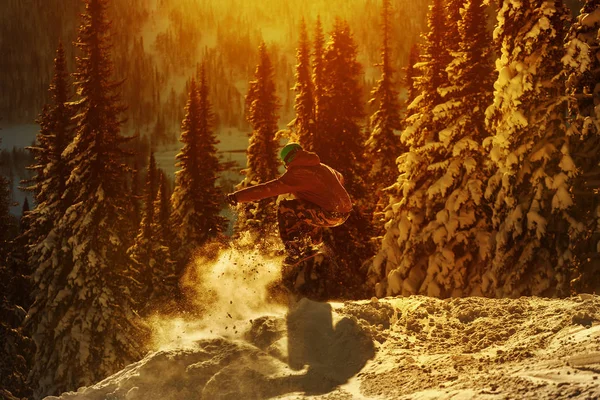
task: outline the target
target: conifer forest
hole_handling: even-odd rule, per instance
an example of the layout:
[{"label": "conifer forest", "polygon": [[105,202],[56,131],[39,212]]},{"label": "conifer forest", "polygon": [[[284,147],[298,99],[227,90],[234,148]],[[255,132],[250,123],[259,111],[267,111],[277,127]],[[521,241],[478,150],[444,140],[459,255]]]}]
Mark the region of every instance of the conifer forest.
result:
[{"label": "conifer forest", "polygon": [[[600,21],[600,0],[2,0],[0,15],[0,399],[244,399],[291,398],[365,399],[538,398],[599,398],[600,350]],[[234,193],[277,180],[286,170],[279,150],[288,143],[296,143],[335,171],[353,204],[344,224],[322,230],[318,256],[289,266],[289,249],[283,237],[281,202],[296,192],[238,203]],[[506,372],[535,355],[578,369],[578,380],[512,381]],[[560,354],[553,333],[568,342],[574,326],[587,328],[589,343]],[[335,328],[322,339],[308,328],[320,322],[316,311],[327,309],[324,326]],[[419,355],[443,353],[452,361],[427,364]],[[521,326],[526,337],[548,336],[514,345]],[[281,287],[293,269],[292,295]],[[470,328],[483,318],[477,341]],[[493,373],[491,364],[507,369]],[[297,326],[309,326],[298,337]],[[182,341],[198,332],[186,347]]]}]

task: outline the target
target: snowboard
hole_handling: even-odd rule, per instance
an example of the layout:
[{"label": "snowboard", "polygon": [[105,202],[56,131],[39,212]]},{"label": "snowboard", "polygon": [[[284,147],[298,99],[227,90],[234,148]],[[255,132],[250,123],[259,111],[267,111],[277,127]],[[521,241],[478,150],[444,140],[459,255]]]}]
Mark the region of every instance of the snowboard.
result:
[{"label": "snowboard", "polygon": [[286,263],[284,264],[285,266],[293,268],[307,261],[320,256],[322,257],[326,256],[325,252],[320,249],[314,252],[308,253],[307,253],[303,255],[296,261],[292,263]]}]

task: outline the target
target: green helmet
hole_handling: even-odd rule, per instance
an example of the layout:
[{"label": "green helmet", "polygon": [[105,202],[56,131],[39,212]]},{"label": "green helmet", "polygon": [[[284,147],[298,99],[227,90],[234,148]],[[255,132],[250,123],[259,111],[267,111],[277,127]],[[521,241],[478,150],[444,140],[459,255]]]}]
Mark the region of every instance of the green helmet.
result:
[{"label": "green helmet", "polygon": [[298,150],[302,150],[302,147],[297,143],[290,143],[285,146],[281,149],[280,156],[282,160],[285,164],[288,164],[293,161]]}]

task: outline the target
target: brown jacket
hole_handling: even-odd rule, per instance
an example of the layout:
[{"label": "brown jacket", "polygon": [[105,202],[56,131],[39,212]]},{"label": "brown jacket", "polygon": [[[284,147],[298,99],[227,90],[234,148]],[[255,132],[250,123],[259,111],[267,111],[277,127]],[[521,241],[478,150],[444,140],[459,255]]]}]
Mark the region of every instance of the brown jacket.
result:
[{"label": "brown jacket", "polygon": [[289,164],[285,173],[278,178],[268,182],[240,190],[234,193],[238,202],[249,202],[289,193],[293,194],[297,198],[305,200],[315,204],[325,210],[343,213],[351,212],[352,206],[351,199],[343,186],[344,180],[340,173],[327,165],[321,163],[317,154],[301,150],[296,155],[293,161]]}]

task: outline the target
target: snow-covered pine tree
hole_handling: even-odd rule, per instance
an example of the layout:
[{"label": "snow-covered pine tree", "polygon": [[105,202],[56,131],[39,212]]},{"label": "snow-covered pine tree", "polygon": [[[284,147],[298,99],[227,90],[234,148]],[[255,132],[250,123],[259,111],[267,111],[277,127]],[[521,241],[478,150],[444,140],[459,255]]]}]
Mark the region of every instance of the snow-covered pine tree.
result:
[{"label": "snow-covered pine tree", "polygon": [[[454,40],[447,40],[448,50],[450,58],[450,62],[456,58],[452,53],[459,50],[461,38],[460,32],[461,12],[467,0],[448,0],[445,7],[446,13],[446,35],[448,39],[454,38]],[[483,21],[488,20],[485,17]]]},{"label": "snow-covered pine tree", "polygon": [[[421,62],[413,66],[420,75],[414,77],[414,87],[419,93],[408,107],[407,116],[404,120],[405,128],[401,134],[402,143],[408,147],[408,151],[402,154],[398,160],[399,175],[396,183],[390,192],[390,204],[385,217],[387,221],[382,246],[375,258],[369,272],[369,283],[375,286],[376,296],[418,293],[422,292],[421,285],[426,276],[428,261],[428,255],[424,246],[414,246],[419,240],[420,233],[427,219],[427,190],[432,183],[427,170],[441,160],[434,161],[434,150],[438,150],[443,146],[438,142],[437,134],[443,126],[435,118],[433,110],[445,102],[437,88],[448,88],[449,84],[446,68],[449,63],[447,44],[445,11],[442,0],[434,0],[429,8],[428,21],[428,33],[424,35],[424,41],[420,54]],[[435,295],[440,293],[429,293]]]},{"label": "snow-covered pine tree", "polygon": [[420,70],[418,67],[418,63],[420,58],[418,45],[414,44],[411,48],[409,55],[408,64],[404,69],[404,79],[402,80],[402,84],[406,90],[405,111],[401,123],[401,127],[403,131],[409,124],[407,121],[411,118],[410,117],[417,109],[417,107],[410,107],[420,93],[418,87],[417,81],[420,74]]},{"label": "snow-covered pine tree", "polygon": [[13,239],[10,244],[10,252],[7,258],[6,263],[12,275],[12,281],[7,293],[11,303],[20,307],[26,310],[31,306],[32,300],[32,293],[31,270],[28,258],[28,242],[29,238],[28,233],[30,230],[30,219],[28,218],[30,211],[28,199],[29,198],[25,197],[19,222],[18,236]]},{"label": "snow-covered pine tree", "polygon": [[137,159],[134,163],[131,173],[131,180],[130,184],[131,190],[131,195],[130,202],[129,206],[131,211],[130,222],[131,227],[133,230],[133,235],[139,229],[143,214],[141,200],[143,196],[142,189],[142,185],[140,173],[140,167]]},{"label": "snow-covered pine tree", "polygon": [[377,109],[370,118],[370,135],[366,143],[366,155],[371,165],[369,173],[369,182],[371,203],[375,204],[374,222],[378,234],[383,228],[383,208],[387,205],[388,196],[384,194],[384,189],[392,185],[397,180],[398,170],[396,160],[405,149],[401,146],[400,137],[396,133],[401,127],[400,109],[397,90],[395,86],[394,71],[392,64],[391,50],[389,41],[390,31],[390,19],[392,15],[390,0],[384,0],[381,14],[382,20],[382,34],[381,61],[378,65],[382,71],[381,76],[371,94],[370,104],[377,104]]},{"label": "snow-covered pine tree", "polygon": [[566,92],[569,97],[570,151],[574,162],[578,169],[578,173],[573,182],[574,205],[572,214],[576,220],[582,223],[582,234],[573,238],[574,254],[577,259],[577,272],[572,286],[578,292],[600,292],[600,207],[600,199],[597,190],[600,184],[600,167],[599,163],[600,145],[600,116],[596,107],[600,102],[600,58],[600,41],[597,36],[600,26],[600,0],[588,0],[584,5],[578,18],[571,26],[566,41],[566,53],[562,61],[565,66],[566,78]]},{"label": "snow-covered pine tree", "polygon": [[220,169],[216,146],[218,142],[212,128],[212,113],[204,67],[202,67],[201,78],[198,86],[195,79],[190,80],[189,98],[186,108],[186,116],[182,124],[182,131],[180,140],[184,145],[177,157],[179,169],[176,173],[175,188],[171,197],[172,211],[172,222],[173,232],[177,240],[177,247],[174,252],[177,265],[177,275],[180,276],[193,257],[193,252],[211,240],[220,237],[226,226],[226,220],[219,215],[221,194],[220,190],[217,184],[217,176]]},{"label": "snow-covered pine tree", "polygon": [[150,295],[154,291],[152,286],[154,271],[163,267],[158,264],[156,257],[156,250],[160,251],[161,247],[156,238],[153,228],[155,221],[155,213],[154,202],[156,198],[158,190],[159,178],[154,154],[151,150],[146,175],[146,181],[144,191],[144,205],[142,217],[137,235],[132,246],[127,251],[133,270],[135,270],[139,283],[139,287],[132,291],[133,297],[136,303],[146,311],[153,309],[156,305],[151,303],[149,299]]},{"label": "snow-covered pine tree", "polygon": [[161,241],[161,243],[169,248],[173,246],[172,240],[173,236],[171,224],[171,205],[170,200],[171,196],[169,192],[169,183],[164,171],[158,168],[159,182],[159,187],[154,205],[155,209],[154,213],[155,215],[155,221],[157,225],[157,240]]},{"label": "snow-covered pine tree", "polygon": [[204,187],[203,196],[203,203],[204,229],[207,233],[208,238],[216,238],[222,235],[226,228],[228,223],[227,219],[220,215],[223,202],[222,190],[218,183],[219,173],[222,169],[217,153],[217,145],[219,141],[214,130],[214,121],[215,117],[210,100],[209,85],[206,70],[206,66],[203,62],[200,69],[199,88],[199,93],[201,121],[201,128],[200,155],[202,160],[203,172],[200,177],[200,184]]},{"label": "snow-covered pine tree", "polygon": [[[31,210],[28,197],[25,197],[22,208],[21,215],[23,217],[25,217]],[[29,228],[29,222],[25,219],[22,218],[20,222],[20,231],[27,231]]]},{"label": "snow-covered pine tree", "polygon": [[[266,182],[276,178],[279,174],[278,169],[280,164],[278,156],[279,146],[275,136],[278,129],[278,112],[280,108],[280,101],[277,95],[274,80],[274,70],[264,41],[259,48],[259,63],[255,71],[254,80],[250,82],[250,86],[246,98],[246,118],[253,128],[249,141],[249,146],[247,152],[247,168],[243,171],[246,177],[237,187],[238,189]],[[263,243],[268,247],[276,228],[276,214],[275,205],[276,199],[268,198],[256,202],[239,205],[238,219],[235,226],[236,236],[249,231],[252,237],[251,241]]]},{"label": "snow-covered pine tree", "polygon": [[362,79],[362,68],[357,59],[357,47],[347,22],[337,17],[323,55],[321,93],[321,103],[317,104],[318,114],[317,118],[318,128],[315,138],[315,151],[324,163],[339,171],[344,177],[344,184],[354,203],[354,210],[346,223],[339,227],[331,229],[324,239],[334,253],[339,270],[330,269],[328,279],[339,284],[329,286],[329,297],[343,296],[347,297],[360,296],[364,281],[360,271],[362,263],[372,256],[373,247],[369,239],[372,235],[372,225],[366,180],[368,169],[365,162],[365,135],[361,126],[365,116],[361,87]]},{"label": "snow-covered pine tree", "polygon": [[345,179],[345,186],[356,202],[364,198],[366,193],[364,178],[366,169],[364,164],[365,138],[362,130],[361,123],[365,116],[361,90],[361,80],[362,68],[357,59],[357,46],[347,21],[336,17],[330,40],[327,44],[323,57],[323,81],[321,85],[322,95],[319,120],[320,126],[319,136],[315,140],[315,150],[323,162],[333,167],[343,174]]},{"label": "snow-covered pine tree", "polygon": [[495,167],[484,196],[492,202],[494,227],[497,231],[491,267],[483,277],[482,288],[485,295],[501,297],[527,295],[566,295],[569,284],[568,266],[572,257],[569,247],[569,235],[577,225],[567,213],[572,206],[571,181],[576,172],[576,166],[571,158],[565,124],[566,108],[561,60],[564,54],[563,43],[570,14],[561,0],[528,0],[517,2],[501,1],[494,34],[499,56],[496,65],[498,76],[496,81],[493,104],[486,111],[487,123],[492,134],[483,144],[490,149],[490,157]]},{"label": "snow-covered pine tree", "polygon": [[[440,1],[434,1],[429,12],[429,28],[422,54],[423,63],[419,67],[423,74],[418,80],[420,93],[412,104],[407,126],[402,135],[410,150],[399,158],[400,175],[391,196],[383,245],[370,270],[372,283],[380,280],[376,285],[377,296],[423,294],[445,297],[476,293],[481,272],[477,270],[486,254],[484,243],[489,236],[486,209],[483,203],[483,186],[486,180],[484,169],[485,160],[482,142],[486,134],[484,123],[484,111],[491,100],[492,69],[484,9],[480,0],[469,0],[462,12],[462,19],[456,21],[462,1],[452,1],[445,10]],[[443,29],[445,25],[457,25],[458,31]],[[455,50],[451,55],[442,49]]]},{"label": "snow-covered pine tree", "polygon": [[[27,377],[31,366],[30,362],[33,354],[33,342],[24,335],[20,327],[26,314],[25,310],[12,302],[7,295],[12,289],[13,277],[11,272],[5,264],[4,259],[0,259],[0,398],[8,400],[16,400],[31,398],[32,392],[27,382]],[[0,175],[0,229],[7,229],[6,223],[8,211],[8,202],[5,202],[4,197],[8,192],[7,181]]]},{"label": "snow-covered pine tree", "polygon": [[171,255],[172,241],[172,230],[170,224],[170,199],[167,179],[165,173],[159,169],[157,170],[158,180],[158,191],[153,204],[154,210],[154,218],[151,226],[151,230],[153,234],[155,266],[151,272],[151,280],[150,285],[152,289],[149,298],[152,303],[161,305],[161,311],[171,311],[168,309],[175,305],[173,301],[179,296],[178,287],[178,278],[176,272],[176,265]]},{"label": "snow-covered pine tree", "polygon": [[149,239],[152,237],[151,226],[155,219],[154,202],[157,196],[159,183],[159,174],[156,163],[154,152],[151,150],[148,162],[148,165],[146,173],[146,179],[144,191],[144,204],[142,221],[146,222],[143,227],[140,227],[140,233],[142,233]]},{"label": "snow-covered pine tree", "polygon": [[[443,0],[434,0],[429,8],[428,19],[428,31],[424,38],[424,42],[419,53],[420,61],[417,65],[420,75],[415,77],[415,86],[419,93],[415,101],[422,111],[408,122],[412,124],[412,129],[408,128],[403,134],[403,141],[410,146],[412,142],[422,143],[436,132],[441,125],[436,123],[428,112],[443,102],[442,93],[437,89],[449,87],[448,75],[446,69],[452,59],[448,47],[449,39],[446,28],[447,23],[446,10]],[[427,130],[427,134],[420,138],[412,136],[418,136],[417,129]],[[422,117],[427,117],[421,125],[413,124],[417,120],[422,119]]]},{"label": "snow-covered pine tree", "polygon": [[483,0],[465,0],[460,11],[461,18],[458,22],[459,46],[453,54],[454,59],[447,69],[450,84],[455,90],[449,94],[447,101],[455,102],[454,106],[449,108],[446,117],[447,150],[449,150],[446,156],[450,166],[461,166],[462,170],[458,175],[460,179],[442,198],[450,216],[445,226],[458,226],[453,240],[449,240],[445,247],[451,247],[455,257],[455,271],[458,275],[457,283],[463,282],[463,287],[457,287],[457,293],[464,295],[481,294],[481,277],[489,256],[491,232],[492,228],[489,204],[483,197],[484,186],[489,178],[488,157],[483,147],[483,141],[489,134],[485,122],[485,112],[493,98],[493,83],[496,76],[492,56],[491,33],[488,28],[487,3]]},{"label": "snow-covered pine tree", "polygon": [[296,81],[294,88],[296,95],[294,109],[295,109],[296,117],[289,125],[294,131],[298,138],[298,141],[305,150],[312,151],[314,144],[315,101],[313,93],[314,91],[311,75],[310,56],[310,43],[304,18],[302,18],[300,25],[300,37],[297,52],[297,62],[295,75]]},{"label": "snow-covered pine tree", "polygon": [[108,0],[84,0],[85,7],[77,43],[82,53],[78,59],[75,83],[80,99],[72,104],[77,107],[75,137],[63,153],[71,173],[66,185],[64,194],[72,203],[40,248],[61,246],[71,255],[70,259],[50,258],[38,266],[35,276],[37,287],[36,298],[27,318],[37,349],[30,380],[35,384],[34,397],[38,398],[78,388],[98,381],[143,356],[146,330],[141,320],[133,310],[130,296],[131,276],[126,254],[127,216],[125,212],[129,194],[123,191],[128,170],[123,161],[124,153],[120,146],[128,139],[120,135],[120,114],[124,109],[119,103],[118,89],[121,84],[111,79],[113,68],[110,58],[110,23],[106,16]]},{"label": "snow-covered pine tree", "polygon": [[73,124],[71,120],[74,115],[74,108],[68,103],[70,99],[68,74],[63,44],[59,43],[54,62],[54,75],[49,88],[51,103],[46,106],[37,121],[40,126],[40,131],[37,136],[35,145],[27,148],[33,155],[35,163],[28,168],[36,174],[28,183],[32,184],[26,189],[33,192],[36,207],[27,215],[29,229],[27,234],[29,238],[31,246],[30,260],[32,265],[38,265],[43,263],[43,254],[47,250],[36,247],[46,239],[51,230],[70,204],[67,199],[63,197],[70,172],[65,159],[62,154],[73,138]]},{"label": "snow-covered pine tree", "polygon": [[[27,378],[30,370],[34,349],[33,341],[24,334],[21,326],[26,314],[25,308],[29,306],[29,298],[30,292],[29,281],[20,267],[26,264],[25,256],[26,250],[21,242],[25,237],[22,233],[25,228],[22,224],[19,237],[10,243],[0,243],[1,248],[0,253],[0,398],[10,400],[30,398],[32,394]],[[10,200],[8,182],[4,177],[0,175],[0,231],[5,232],[13,232],[13,219],[9,213]],[[9,250],[8,261],[4,257]]]},{"label": "snow-covered pine tree", "polygon": [[[48,346],[37,351],[37,358],[48,357],[55,351],[54,340],[54,329],[58,322],[59,314],[50,315],[52,310],[58,306],[57,296],[65,284],[66,278],[72,268],[71,253],[67,250],[68,232],[59,228],[58,223],[71,203],[71,196],[64,196],[70,171],[63,153],[73,138],[73,124],[71,120],[74,114],[74,108],[66,102],[70,101],[68,74],[63,46],[60,43],[56,54],[54,75],[49,89],[51,102],[46,106],[37,121],[41,127],[35,145],[28,148],[34,157],[35,163],[29,167],[35,174],[28,189],[33,192],[36,206],[27,216],[29,228],[25,235],[29,244],[28,258],[32,271],[31,279],[34,290],[32,294],[33,305],[29,309],[25,325],[28,332],[32,337],[38,332],[34,339],[39,346]],[[70,306],[62,304],[63,312]],[[38,365],[39,370],[43,372],[43,365]],[[58,366],[59,361],[54,361],[52,365]],[[46,391],[37,395],[42,396]]]},{"label": "snow-covered pine tree", "polygon": [[323,73],[324,64],[325,38],[322,24],[320,16],[317,17],[314,36],[312,79],[313,84],[314,106],[314,121],[315,119],[313,138],[313,150],[314,148],[314,137],[318,137],[320,134],[320,129],[319,124],[322,105],[324,78],[324,71]]},{"label": "snow-covered pine tree", "polygon": [[[407,112],[402,122],[405,127],[402,133],[401,138],[403,145],[409,147],[422,146],[426,141],[431,139],[442,125],[433,118],[433,109],[444,101],[441,93],[447,94],[445,90],[438,90],[438,88],[449,88],[448,75],[446,69],[451,60],[448,47],[449,38],[446,32],[446,25],[445,8],[442,0],[434,0],[429,7],[428,20],[428,32],[423,36],[424,42],[419,50],[416,46],[412,52],[406,74],[405,83],[409,91],[408,98],[413,100],[407,103]],[[452,38],[454,42],[457,38]]]},{"label": "snow-covered pine tree", "polygon": [[274,78],[274,70],[264,41],[259,48],[259,61],[255,73],[255,80],[250,82],[250,86],[246,99],[247,118],[253,129],[248,150],[248,163],[247,180],[258,183],[265,182],[274,178],[278,175],[279,162],[278,157],[278,146],[274,135],[278,128],[278,111],[280,107],[280,101],[276,93]]}]

